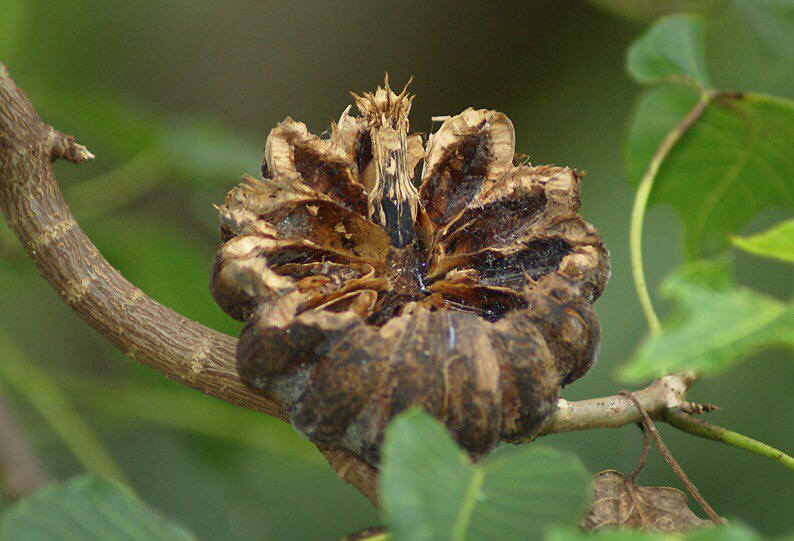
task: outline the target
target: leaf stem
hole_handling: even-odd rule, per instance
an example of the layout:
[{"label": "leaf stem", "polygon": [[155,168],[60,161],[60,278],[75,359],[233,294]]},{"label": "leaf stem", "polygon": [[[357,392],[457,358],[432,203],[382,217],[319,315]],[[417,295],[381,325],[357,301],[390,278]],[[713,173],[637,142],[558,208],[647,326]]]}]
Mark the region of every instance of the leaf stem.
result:
[{"label": "leaf stem", "polygon": [[668,154],[680,139],[699,119],[718,93],[704,91],[696,105],[664,138],[654,153],[642,178],[635,197],[632,209],[630,229],[630,249],[632,272],[636,289],[642,309],[652,335],[657,335],[661,330],[661,325],[652,303],[648,289],[644,270],[642,254],[642,236],[644,219],[651,193],[657,173]]},{"label": "leaf stem", "polygon": [[688,491],[716,526],[725,526],[725,521],[716,512],[705,499],[697,488],[688,477],[681,466],[672,455],[659,434],[651,418],[642,405],[632,392],[625,390],[618,394],[628,397],[635,406],[641,415],[643,420],[642,425],[659,450],[664,459],[676,475],[686,487]]},{"label": "leaf stem", "polygon": [[794,471],[794,458],[779,450],[766,444],[727,429],[703,421],[685,412],[679,408],[673,408],[665,411],[663,417],[666,422],[678,429],[693,435],[734,446],[771,459],[780,463],[789,469]]},{"label": "leaf stem", "polygon": [[0,365],[0,377],[16,389],[46,421],[51,428],[61,439],[87,471],[93,472],[107,479],[129,487],[129,483],[121,470],[92,430],[74,409],[68,399],[54,381],[41,370],[36,367],[12,339],[0,329],[0,350],[5,354]]}]

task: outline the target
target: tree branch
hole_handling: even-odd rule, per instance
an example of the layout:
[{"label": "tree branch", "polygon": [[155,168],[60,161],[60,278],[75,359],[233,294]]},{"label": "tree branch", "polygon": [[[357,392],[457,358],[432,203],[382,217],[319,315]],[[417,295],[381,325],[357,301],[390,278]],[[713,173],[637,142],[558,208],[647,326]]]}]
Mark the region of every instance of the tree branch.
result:
[{"label": "tree branch", "polygon": [[[545,435],[598,428],[616,428],[642,422],[643,417],[628,397],[620,395],[572,402],[560,398],[557,410],[542,430],[538,437]],[[688,389],[697,381],[697,376],[689,372],[666,376],[654,381],[649,387],[633,393],[647,413],[655,420],[663,420],[662,415],[666,409],[687,405],[685,399]]]},{"label": "tree branch", "polygon": [[695,417],[680,408],[670,408],[664,412],[663,419],[671,425],[680,430],[700,437],[723,443],[764,456],[780,463],[789,469],[794,471],[794,457],[790,456],[776,448],[725,428],[713,425]]},{"label": "tree branch", "polygon": [[[8,223],[39,270],[65,302],[92,327],[125,354],[173,380],[230,403],[257,410],[287,420],[284,408],[270,397],[243,384],[237,376],[235,357],[236,339],[192,321],[156,302],[124,278],[99,252],[79,226],[66,205],[54,175],[52,160],[63,159],[78,163],[94,157],[87,149],[43,122],[27,98],[14,82],[5,67],[0,63],[0,205]],[[375,469],[345,450],[322,448],[323,454],[346,481],[350,482],[372,501],[376,498]]]}]

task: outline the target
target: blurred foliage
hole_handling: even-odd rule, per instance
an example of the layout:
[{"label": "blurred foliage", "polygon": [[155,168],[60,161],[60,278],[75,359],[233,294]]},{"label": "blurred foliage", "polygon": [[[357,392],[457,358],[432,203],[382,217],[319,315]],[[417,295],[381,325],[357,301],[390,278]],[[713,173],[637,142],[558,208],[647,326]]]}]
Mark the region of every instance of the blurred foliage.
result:
[{"label": "blurred foliage", "polygon": [[[559,162],[588,170],[583,199],[585,215],[602,230],[613,257],[613,278],[598,306],[604,332],[600,365],[564,394],[569,400],[615,392],[614,373],[644,332],[631,284],[626,245],[631,196],[621,168],[621,127],[636,91],[622,72],[622,54],[641,26],[596,10],[591,3],[540,1],[497,4],[485,9],[462,9],[457,2],[440,2],[402,11],[385,4],[227,2],[223,6],[207,1],[128,4],[79,0],[56,12],[51,3],[34,0],[0,0],[0,57],[49,123],[78,136],[99,158],[78,168],[60,163],[56,169],[73,212],[97,245],[124,274],[154,297],[211,327],[235,334],[240,327],[214,306],[207,292],[209,264],[217,242],[213,207],[240,174],[258,171],[266,130],[289,114],[323,127],[346,105],[346,91],[375,85],[386,68],[397,78],[415,74],[415,127],[428,130],[430,117],[473,106],[503,109],[515,121],[519,151],[532,154],[534,162]],[[143,500],[187,525],[203,539],[327,539],[374,524],[379,518],[366,501],[338,480],[314,449],[284,423],[200,396],[133,365],[98,338],[53,297],[2,224],[0,230],[0,326],[44,375],[54,381],[107,447]],[[794,95],[788,1],[672,2],[601,0],[612,10],[645,21],[672,10],[704,8],[709,22],[706,39],[711,78],[717,88],[748,88],[789,97]],[[788,530],[794,493],[790,480],[759,458],[671,432],[665,439],[719,513],[741,517],[768,535]],[[720,422],[787,449],[794,445],[788,417],[779,413],[790,406],[791,364],[768,352],[763,362],[742,365],[726,376],[698,383],[697,394],[723,406]],[[548,438],[547,444],[578,454],[591,471],[635,466],[638,449],[637,431],[629,428],[608,433],[595,432]],[[655,283],[680,263],[680,229],[661,206],[648,213],[646,229],[648,282]],[[54,475],[62,479],[83,469],[19,392],[11,395],[28,432]],[[777,298],[790,294],[791,268],[738,253],[735,266],[739,282]],[[732,233],[750,235],[786,218],[769,209]],[[661,460],[643,470],[649,485],[676,483]],[[654,132],[663,134],[678,109]],[[647,135],[643,148],[653,149],[655,136]]]},{"label": "blurred foliage", "polygon": [[420,410],[411,410],[396,417],[387,428],[384,446],[379,490],[386,525],[394,541],[431,541],[447,539],[458,541],[538,539],[549,525],[575,523],[586,508],[590,493],[591,477],[576,456],[537,446],[521,446],[499,450],[475,464],[453,440],[442,423]]},{"label": "blurred foliage", "polygon": [[757,541],[763,538],[756,532],[743,524],[732,524],[723,528],[711,528],[699,530],[683,535],[679,533],[665,533],[661,532],[647,533],[639,533],[635,531],[615,529],[601,531],[593,533],[587,533],[574,529],[556,529],[546,536],[545,541],[582,541],[586,540],[601,541],[722,541]]},{"label": "blurred foliage", "polygon": [[623,378],[630,381],[642,381],[648,378],[691,369],[708,376],[724,372],[740,361],[765,348],[785,345],[794,350],[794,302],[782,302],[742,287],[725,286],[726,277],[709,274],[697,276],[686,268],[681,272],[689,276],[674,275],[668,279],[663,288],[668,296],[672,297],[681,305],[682,314],[672,320],[660,335],[650,337],[643,342],[632,360],[622,371]]},{"label": "blurred foliage", "polygon": [[88,476],[73,479],[63,485],[46,488],[9,510],[0,521],[0,541],[39,541],[53,539],[92,541],[192,541],[194,537],[178,525],[165,521],[155,513],[147,509],[124,489],[95,477]]},{"label": "blurred foliage", "polygon": [[701,13],[713,11],[719,8],[724,4],[726,0],[590,0],[595,4],[617,15],[641,22],[649,22],[664,15],[686,12],[693,13]]},{"label": "blurred foliage", "polygon": [[794,219],[790,219],[779,224],[761,233],[752,236],[742,237],[733,237],[732,241],[735,246],[749,253],[760,256],[773,258],[790,263],[794,263]]},{"label": "blurred foliage", "polygon": [[664,19],[654,25],[642,36],[633,42],[627,53],[627,71],[634,79],[643,84],[654,84],[679,81],[691,82],[702,87],[710,87],[705,65],[705,30],[699,19],[694,17],[676,16]]}]

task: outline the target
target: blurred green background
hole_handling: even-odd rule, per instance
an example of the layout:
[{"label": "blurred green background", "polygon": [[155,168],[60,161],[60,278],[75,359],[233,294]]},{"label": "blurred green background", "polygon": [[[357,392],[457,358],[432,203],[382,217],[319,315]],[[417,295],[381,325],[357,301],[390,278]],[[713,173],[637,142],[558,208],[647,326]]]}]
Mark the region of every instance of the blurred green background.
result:
[{"label": "blurred green background", "polygon": [[[209,264],[217,244],[215,202],[220,202],[239,174],[258,172],[264,140],[272,125],[289,115],[321,133],[349,102],[348,90],[372,90],[387,69],[395,85],[414,75],[413,129],[428,132],[433,115],[454,114],[469,106],[503,110],[516,124],[517,151],[531,155],[533,163],[561,163],[585,170],[583,214],[601,230],[612,253],[613,275],[597,307],[604,328],[600,361],[588,376],[563,392],[568,400],[610,394],[622,388],[614,373],[646,330],[631,281],[628,259],[628,221],[633,194],[624,171],[623,141],[638,89],[623,73],[624,50],[650,18],[673,6],[709,8],[708,58],[716,87],[757,90],[794,99],[794,47],[773,48],[753,34],[743,12],[716,2],[550,1],[512,2],[226,2],[165,0],[158,2],[0,0],[0,57],[49,123],[75,136],[98,156],[82,167],[57,164],[57,172],[76,217],[111,262],[152,297],[205,324],[233,334],[240,328],[214,305],[207,290]],[[42,376],[57,383],[108,449],[140,496],[205,539],[330,539],[379,522],[377,512],[355,490],[341,483],[314,448],[281,422],[190,392],[129,361],[110,347],[62,304],[25,258],[3,224],[0,230],[0,332],[9,351],[0,348],[0,361],[20,374],[21,385],[1,385],[52,476],[63,479],[83,469],[30,401],[48,402]],[[669,447],[716,510],[729,518],[740,518],[766,534],[780,534],[794,525],[794,483],[792,477],[771,461],[660,426]],[[794,366],[779,351],[762,354],[728,375],[699,382],[691,396],[721,405],[711,420],[792,452],[794,445],[792,385]],[[549,437],[541,443],[576,452],[592,472],[614,468],[628,473],[636,463],[642,445],[639,430],[627,428]],[[679,221],[669,209],[653,208],[646,229],[646,266],[652,288],[683,259]],[[740,281],[775,296],[789,296],[794,277],[786,266],[735,253]],[[640,484],[680,486],[656,452],[639,478]],[[783,215],[770,213],[748,225],[747,234],[779,220]],[[670,306],[655,294],[662,313]]]}]

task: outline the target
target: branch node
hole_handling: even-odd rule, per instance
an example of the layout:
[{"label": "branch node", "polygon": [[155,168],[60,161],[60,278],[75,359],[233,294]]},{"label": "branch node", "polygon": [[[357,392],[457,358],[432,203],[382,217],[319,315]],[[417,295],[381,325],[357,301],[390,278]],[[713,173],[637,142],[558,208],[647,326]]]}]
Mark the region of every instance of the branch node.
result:
[{"label": "branch node", "polygon": [[64,134],[56,129],[50,127],[45,144],[51,161],[60,159],[64,159],[73,163],[81,163],[90,159],[96,158],[84,145],[78,144],[73,136]]},{"label": "branch node", "polygon": [[701,415],[702,414],[720,410],[720,408],[714,404],[710,403],[685,402],[679,408],[686,413],[697,415]]}]

